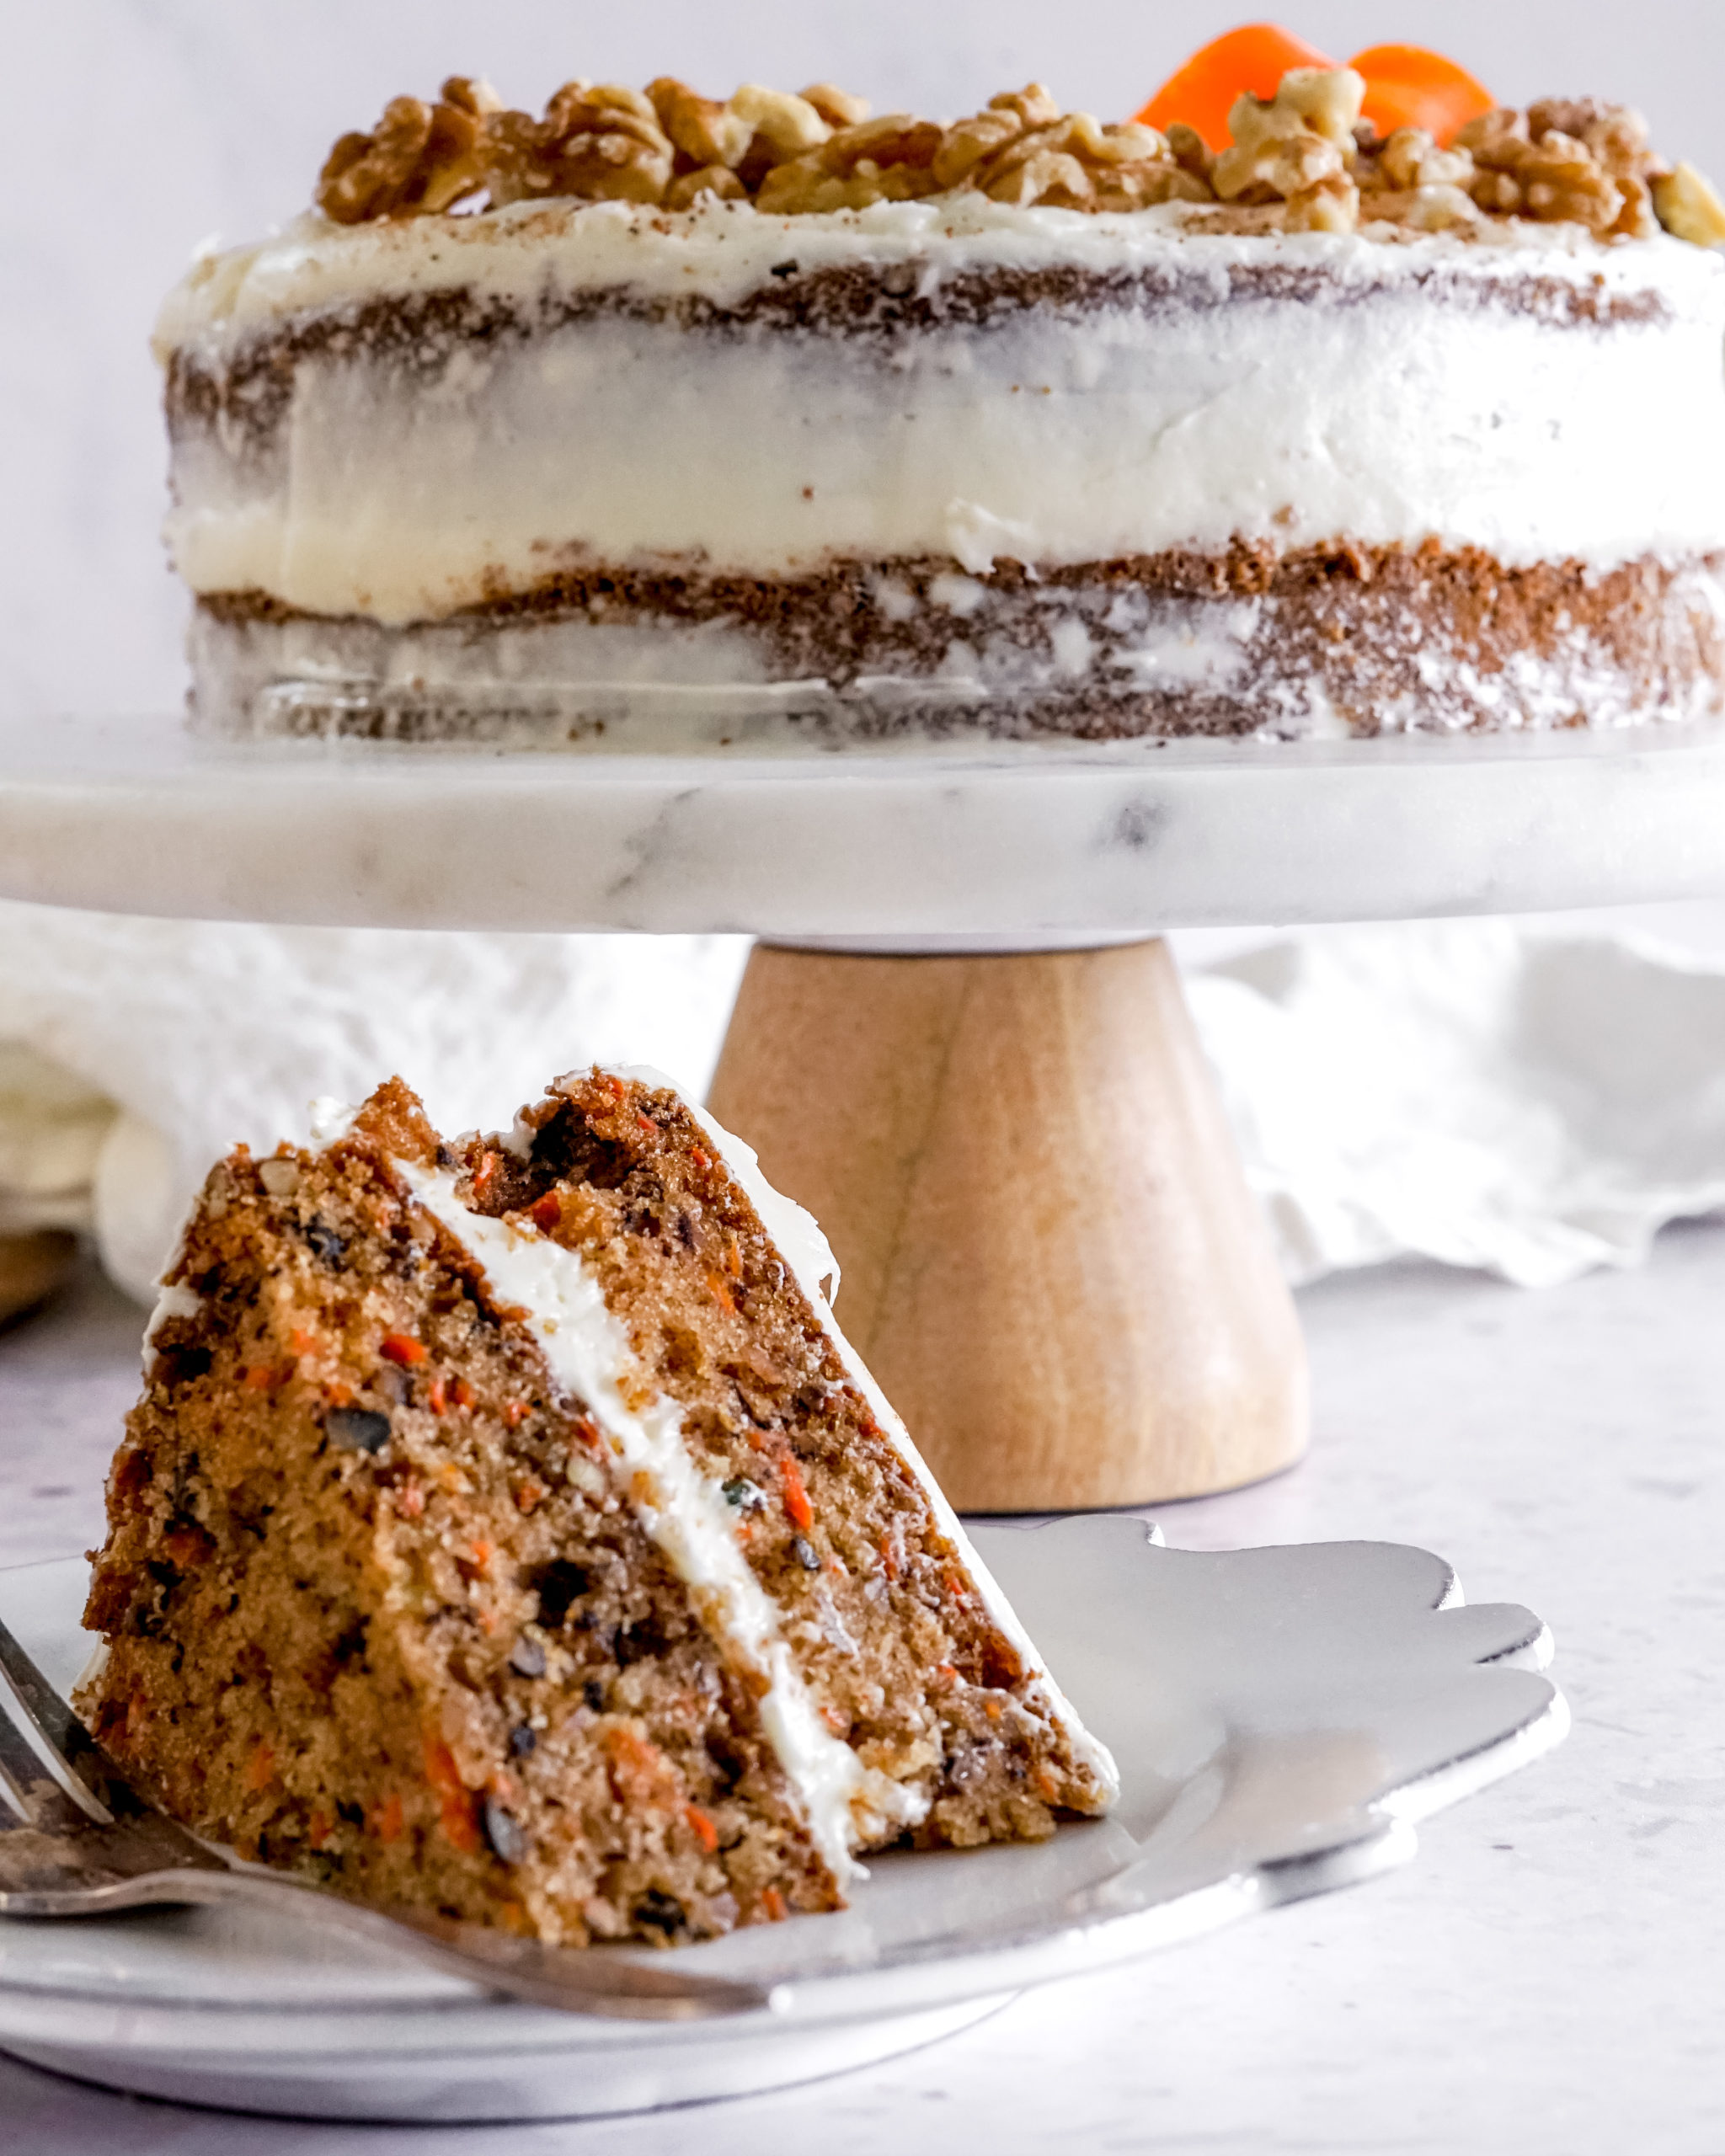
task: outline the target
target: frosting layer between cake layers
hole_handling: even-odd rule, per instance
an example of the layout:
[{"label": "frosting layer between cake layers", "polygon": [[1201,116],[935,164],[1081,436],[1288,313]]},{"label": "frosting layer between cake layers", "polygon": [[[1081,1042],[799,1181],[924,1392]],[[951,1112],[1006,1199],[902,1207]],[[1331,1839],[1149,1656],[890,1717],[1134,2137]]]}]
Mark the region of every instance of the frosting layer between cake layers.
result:
[{"label": "frosting layer between cake layers", "polygon": [[[735,1513],[718,1480],[698,1465],[685,1437],[683,1410],[657,1385],[581,1254],[530,1228],[473,1210],[451,1169],[396,1155],[391,1164],[409,1192],[473,1258],[493,1294],[519,1315],[559,1390],[592,1417],[615,1459],[618,1493],[695,1600],[703,1624],[756,1686],[761,1726],[824,1861],[841,1886],[867,1875],[853,1852],[890,1842],[927,1817],[932,1792],[867,1765],[829,1724],[802,1673],[777,1607],[739,1550]],[[702,1112],[690,1110],[725,1168],[743,1189],[841,1356],[847,1378],[863,1393],[998,1628],[1020,1655],[1028,1694],[1057,1726],[1106,1798],[1119,1790],[1113,1758],[1085,1729],[983,1564],[896,1415],[836,1326],[822,1283],[837,1283],[838,1267],[816,1222],[766,1181],[751,1150]],[[347,1135],[358,1112],[327,1099],[314,1105],[313,1144],[326,1147]],[[168,1315],[184,1314],[187,1289],[166,1287],[150,1331]],[[655,1088],[676,1089],[661,1073],[639,1067],[616,1074]]]},{"label": "frosting layer between cake layers", "polygon": [[361,730],[594,737],[610,745],[943,734],[1338,733],[1402,726],[1598,723],[1714,709],[1725,675],[1725,264],[1673,239],[1600,246],[1578,228],[1517,227],[1491,238],[1203,233],[1180,207],[1102,216],[976,200],[781,219],[718,202],[675,216],[610,202],[339,228],[310,217],[264,247],[203,261],[170,302],[159,333],[174,444],[173,553],[195,593],[199,719],[220,730],[350,723]]}]

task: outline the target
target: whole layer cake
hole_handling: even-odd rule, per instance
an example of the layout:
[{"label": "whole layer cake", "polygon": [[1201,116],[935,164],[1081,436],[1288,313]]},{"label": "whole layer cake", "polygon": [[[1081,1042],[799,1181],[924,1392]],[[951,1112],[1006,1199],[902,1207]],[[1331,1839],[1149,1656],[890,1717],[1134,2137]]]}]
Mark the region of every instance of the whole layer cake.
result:
[{"label": "whole layer cake", "polygon": [[1060,1813],[1104,1811],[1116,1786],[1113,1764],[1065,1702],[884,1400],[833,1324],[822,1288],[836,1267],[814,1222],[764,1182],[752,1157],[653,1075],[590,1071],[561,1080],[503,1136],[443,1145],[398,1080],[355,1112],[326,1111],[316,1144],[257,1161],[242,1149],[211,1171],[150,1326],[145,1388],[115,1463],[86,1621],[108,1642],[78,1705],[112,1752],[174,1815],[206,1834],[364,1900],[430,1907],[571,1944],[628,1936],[669,1944],[842,1903],[862,1851],[902,1838],[959,1847],[1047,1836]]},{"label": "whole layer cake", "polygon": [[323,733],[644,749],[1220,734],[1340,737],[1385,731],[1603,725],[1713,713],[1725,695],[1725,265],[1704,242],[1725,237],[1725,216],[1700,176],[1654,158],[1633,114],[1573,100],[1477,116],[1445,148],[1413,126],[1381,136],[1360,118],[1361,77],[1345,69],[1291,71],[1273,99],[1241,98],[1220,156],[1190,128],[1101,127],[1031,88],[950,127],[864,110],[831,89],[707,101],[667,79],[646,93],[571,83],[536,121],[462,79],[336,146],[312,211],[261,246],[205,256],[169,302],[158,332],[173,445],[173,558],[195,593],[194,722],[216,734]]}]

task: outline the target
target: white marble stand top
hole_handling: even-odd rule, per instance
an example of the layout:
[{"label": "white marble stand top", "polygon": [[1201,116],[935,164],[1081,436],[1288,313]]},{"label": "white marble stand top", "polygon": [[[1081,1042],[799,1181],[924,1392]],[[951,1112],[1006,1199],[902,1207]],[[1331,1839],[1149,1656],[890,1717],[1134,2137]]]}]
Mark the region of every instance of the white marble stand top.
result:
[{"label": "white marble stand top", "polygon": [[768,759],[528,755],[307,743],[220,747],[190,741],[176,720],[68,720],[0,728],[0,896],[168,915],[353,926],[512,929],[740,930],[793,940],[852,939],[874,947],[1045,947],[1173,927],[1498,912],[1700,896],[1725,891],[1725,728],[1683,726],[1527,737],[1388,739],[1354,744],[1194,743],[975,755],[805,754]]},{"label": "white marble stand top", "polygon": [[[1300,1298],[1314,1358],[1317,1429],[1310,1460],[1275,1482],[1156,1513],[1177,1546],[1385,1537],[1439,1550],[1455,1562],[1470,1600],[1525,1599],[1551,1622],[1575,1727],[1558,1753],[1423,1828],[1420,1858],[1385,1879],[1199,1939],[1141,1963],[1026,1995],[975,2029],[919,2053],[834,2080],[729,2105],[581,2125],[424,2131],[307,2126],[177,2111],[60,2082],[0,2057],[0,2148],[37,2156],[1049,2156],[1051,2151],[1154,2150],[1156,2156],[1701,2156],[1725,2147],[1725,2070],[1717,2032],[1724,1980],[1725,1564],[1720,1555],[1725,1385],[1725,1226],[1668,1232],[1646,1268],[1531,1294],[1464,1273],[1408,1267],[1331,1279]],[[77,1302],[0,1340],[0,1563],[72,1553],[97,1536],[101,1474],[135,1381],[139,1313],[93,1283]]]}]

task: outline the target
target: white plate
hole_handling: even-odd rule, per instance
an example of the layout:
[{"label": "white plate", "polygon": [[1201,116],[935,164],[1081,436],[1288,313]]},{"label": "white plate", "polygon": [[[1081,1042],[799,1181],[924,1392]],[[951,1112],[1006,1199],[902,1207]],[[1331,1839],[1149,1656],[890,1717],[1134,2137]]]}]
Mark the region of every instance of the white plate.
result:
[{"label": "white plate", "polygon": [[[1567,1710],[1541,1668],[1551,1646],[1541,1620],[1513,1604],[1465,1609],[1450,1567],[1420,1550],[1365,1542],[1193,1554],[1156,1547],[1140,1521],[1096,1515],[1037,1529],[980,1528],[977,1543],[1085,1717],[1116,1752],[1124,1791],[1107,1821],[1068,1824],[1048,1844],[878,1859],[848,1913],[758,1928],[678,1953],[692,1965],[777,1985],[773,2011],[689,2024],[592,2020],[494,2002],[412,1965],[330,1942],[318,1933],[197,1911],[58,1924],[0,1922],[0,2044],[40,2064],[156,2096],[309,2116],[419,2121],[587,2116],[767,2089],[884,2057],[971,2024],[1021,1988],[1130,1958],[1290,1899],[1366,1880],[1414,1854],[1414,1822],[1537,1757],[1565,1733]],[[70,1561],[0,1572],[0,1612],[56,1684],[70,1684],[88,1646],[77,1626],[86,1571]]]},{"label": "white plate", "polygon": [[800,755],[779,758],[552,755],[338,744],[198,744],[173,720],[65,719],[0,726],[0,896],[166,915],[334,925],[513,930],[747,931],[776,936],[1036,947],[1172,927],[1483,913],[1700,896],[1725,889],[1725,728],[1687,724],[1528,736],[1391,738],[1348,744],[1196,742],[975,755]]}]

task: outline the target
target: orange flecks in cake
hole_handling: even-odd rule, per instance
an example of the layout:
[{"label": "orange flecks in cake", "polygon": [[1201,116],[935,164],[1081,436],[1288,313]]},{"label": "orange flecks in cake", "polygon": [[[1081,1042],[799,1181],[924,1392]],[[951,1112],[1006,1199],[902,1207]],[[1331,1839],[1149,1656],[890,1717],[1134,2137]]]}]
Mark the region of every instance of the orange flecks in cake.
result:
[{"label": "orange flecks in cake", "polygon": [[844,1737],[848,1732],[850,1725],[848,1717],[840,1709],[829,1703],[822,1705],[820,1710],[821,1719],[833,1733]]},{"label": "orange flecks in cake", "polygon": [[659,1126],[644,1112],[638,1110],[636,1113],[636,1120],[638,1126],[648,1134],[656,1136],[659,1134]]},{"label": "orange flecks in cake", "polygon": [[129,1502],[136,1500],[152,1479],[154,1469],[147,1454],[134,1447],[121,1451],[116,1460],[110,1478],[113,1490],[118,1497]]},{"label": "orange flecks in cake", "polygon": [[597,1454],[602,1454],[604,1449],[603,1440],[597,1425],[590,1417],[583,1417],[575,1420],[571,1427],[571,1433],[589,1449]]},{"label": "orange flecks in cake", "polygon": [[332,1406],[344,1406],[351,1404],[354,1396],[352,1389],[343,1381],[334,1380],[326,1384],[323,1389],[325,1397]]},{"label": "orange flecks in cake", "polygon": [[713,1301],[727,1312],[734,1313],[735,1304],[726,1280],[723,1275],[715,1271],[710,1271],[707,1276],[707,1285],[709,1294]]},{"label": "orange flecks in cake", "polygon": [[518,1428],[528,1412],[526,1403],[520,1401],[512,1401],[506,1403],[503,1411],[505,1424],[511,1430]]},{"label": "orange flecks in cake", "polygon": [[1335,62],[1317,49],[1277,24],[1261,23],[1231,29],[1199,50],[1173,73],[1135,117],[1141,122],[1165,131],[1172,125],[1181,122],[1194,130],[1211,150],[1220,152],[1231,143],[1228,115],[1236,99],[1246,92],[1267,100],[1274,97],[1284,72],[1295,67],[1333,68]]},{"label": "orange flecks in cake", "polygon": [[743,1271],[741,1252],[739,1240],[734,1233],[727,1232],[724,1251],[726,1269],[734,1278],[740,1278]]},{"label": "orange flecks in cake", "polygon": [[988,1719],[993,1721],[997,1721],[1001,1719],[1003,1710],[1003,1703],[998,1699],[991,1699],[985,1702],[985,1712]]},{"label": "orange flecks in cake", "polygon": [[495,1153],[489,1150],[483,1153],[473,1177],[473,1189],[475,1198],[483,1200],[497,1172],[498,1158]]},{"label": "orange flecks in cake", "polygon": [[247,1762],[243,1778],[246,1790],[254,1793],[260,1792],[268,1787],[275,1774],[275,1750],[265,1739],[259,1737],[255,1742]]},{"label": "orange flecks in cake", "polygon": [[294,1374],[294,1366],[291,1362],[280,1364],[256,1365],[248,1368],[244,1371],[243,1384],[249,1390],[265,1391],[276,1390],[288,1382]]},{"label": "orange flecks in cake", "polygon": [[787,1454],[778,1464],[786,1512],[797,1529],[806,1530],[813,1524],[813,1513],[799,1467],[794,1457]]},{"label": "orange flecks in cake", "polygon": [[888,1580],[896,1580],[899,1575],[899,1565],[897,1554],[889,1538],[883,1536],[877,1545]]},{"label": "orange flecks in cake", "polygon": [[935,1665],[935,1674],[945,1683],[953,1684],[958,1681],[959,1673],[955,1667],[949,1662],[943,1662]]},{"label": "orange flecks in cake", "polygon": [[474,1797],[463,1781],[451,1749],[440,1736],[428,1735],[424,1744],[426,1776],[440,1801],[440,1824],[446,1837],[458,1851],[470,1854],[479,1847],[479,1833]]},{"label": "orange flecks in cake", "polygon": [[295,1356],[302,1358],[311,1356],[319,1352],[322,1343],[318,1335],[304,1328],[296,1326],[290,1331],[289,1343]]},{"label": "orange flecks in cake", "polygon": [[482,1577],[489,1573],[494,1553],[494,1546],[489,1540],[481,1538],[474,1540],[471,1546],[472,1564],[475,1569]]},{"label": "orange flecks in cake", "polygon": [[1495,109],[1498,102],[1469,72],[1440,54],[1410,45],[1383,45],[1357,53],[1349,63],[1367,82],[1362,114],[1385,138],[1402,126],[1423,127],[1440,144],[1447,144],[1466,122]]},{"label": "orange flecks in cake", "polygon": [[309,1846],[314,1849],[320,1849],[333,1830],[334,1822],[332,1816],[326,1811],[320,1808],[313,1810],[310,1816],[307,1827],[307,1840]]},{"label": "orange flecks in cake", "polygon": [[216,1547],[211,1536],[195,1521],[180,1520],[174,1524],[163,1537],[163,1549],[167,1557],[183,1570],[206,1562]]},{"label": "orange flecks in cake", "polygon": [[770,1920],[775,1923],[784,1921],[788,1914],[788,1908],[782,1892],[777,1886],[768,1886],[761,1895],[761,1904]]},{"label": "orange flecks in cake", "polygon": [[465,1378],[457,1376],[454,1380],[450,1390],[450,1396],[457,1411],[469,1411],[474,1405],[475,1397],[472,1386]]},{"label": "orange flecks in cake", "polygon": [[716,1824],[708,1814],[696,1805],[691,1804],[685,1807],[684,1818],[708,1854],[716,1853],[718,1844],[718,1834]]},{"label": "orange flecks in cake", "polygon": [[547,1494],[543,1486],[536,1481],[528,1481],[516,1486],[513,1493],[514,1502],[519,1511],[525,1514],[531,1514],[544,1499]]},{"label": "orange flecks in cake", "polygon": [[387,1360],[403,1367],[415,1365],[427,1359],[428,1352],[423,1343],[409,1335],[393,1332],[385,1335],[379,1351]]},{"label": "orange flecks in cake", "polygon": [[445,1379],[440,1374],[432,1380],[427,1392],[427,1404],[432,1412],[440,1415],[444,1413],[449,1401]]},{"label": "orange flecks in cake", "polygon": [[446,1838],[461,1854],[473,1854],[479,1849],[481,1839],[475,1800],[470,1793],[464,1790],[458,1796],[447,1796],[443,1799],[440,1812],[440,1824]]},{"label": "orange flecks in cake", "polygon": [[627,1723],[614,1725],[605,1732],[604,1742],[613,1787],[619,1801],[646,1807],[662,1801],[676,1785],[669,1764],[658,1748]]},{"label": "orange flecks in cake", "polygon": [[547,1235],[554,1233],[560,1222],[562,1208],[560,1196],[553,1190],[546,1193],[530,1209],[530,1218]]},{"label": "orange flecks in cake", "polygon": [[398,1794],[392,1794],[386,1801],[377,1816],[375,1830],[380,1840],[387,1844],[399,1838],[404,1828],[404,1816],[402,1801]]},{"label": "orange flecks in cake", "polygon": [[402,1517],[411,1519],[419,1518],[425,1511],[425,1499],[423,1486],[410,1475],[402,1485],[396,1500],[396,1508]]},{"label": "orange flecks in cake", "polygon": [[708,1171],[713,1164],[711,1157],[700,1146],[691,1146],[689,1156],[694,1166],[702,1171]]}]

